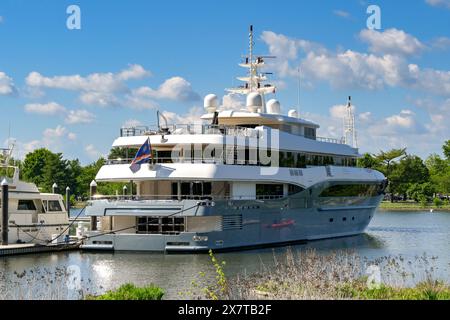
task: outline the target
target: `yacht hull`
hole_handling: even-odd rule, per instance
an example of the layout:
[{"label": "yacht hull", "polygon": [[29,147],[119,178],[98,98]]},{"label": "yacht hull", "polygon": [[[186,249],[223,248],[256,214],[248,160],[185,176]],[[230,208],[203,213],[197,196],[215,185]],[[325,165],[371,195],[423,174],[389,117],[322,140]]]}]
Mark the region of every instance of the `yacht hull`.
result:
[{"label": "yacht hull", "polygon": [[103,231],[91,232],[92,238],[88,238],[82,248],[92,250],[137,251],[182,252],[204,252],[211,249],[215,251],[228,251],[280,245],[299,242],[358,235],[364,232],[374,215],[377,207],[383,196],[378,196],[358,201],[357,205],[337,206],[317,206],[309,208],[288,208],[289,200],[270,201],[263,206],[257,201],[247,201],[236,203],[220,203],[206,210],[197,210],[197,214],[207,216],[220,214],[222,220],[218,230],[206,232],[181,232],[177,234],[142,234],[132,230],[123,233],[107,234]]}]

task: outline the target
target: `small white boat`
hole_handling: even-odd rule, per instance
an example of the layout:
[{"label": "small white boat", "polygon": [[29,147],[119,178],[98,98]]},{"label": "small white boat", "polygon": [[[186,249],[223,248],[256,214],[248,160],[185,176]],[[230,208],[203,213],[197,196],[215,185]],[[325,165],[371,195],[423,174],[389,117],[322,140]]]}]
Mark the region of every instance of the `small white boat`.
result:
[{"label": "small white boat", "polygon": [[[64,241],[64,236],[69,233],[68,227],[69,223],[68,214],[61,195],[49,193],[41,193],[35,184],[22,181],[19,178],[19,168],[8,163],[12,152],[12,148],[2,149],[3,153],[2,161],[0,164],[0,168],[6,175],[0,177],[0,181],[7,181],[9,188],[9,196],[8,207],[9,211],[8,228],[9,229],[8,240],[9,244],[18,243],[32,243],[45,244],[51,242],[60,242]],[[13,173],[11,178],[8,175],[9,171]],[[0,208],[3,206],[0,201]],[[0,220],[0,227],[3,227]]]}]

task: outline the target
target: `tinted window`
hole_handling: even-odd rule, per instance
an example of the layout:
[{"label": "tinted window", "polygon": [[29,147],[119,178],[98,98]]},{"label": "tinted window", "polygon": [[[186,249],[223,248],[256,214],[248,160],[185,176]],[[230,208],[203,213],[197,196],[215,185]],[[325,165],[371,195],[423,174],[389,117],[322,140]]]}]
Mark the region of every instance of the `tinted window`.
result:
[{"label": "tinted window", "polygon": [[373,196],[377,196],[377,185],[359,184],[354,184],[352,185],[338,185],[332,186],[328,188],[321,192],[320,197],[356,197]]},{"label": "tinted window", "polygon": [[291,195],[296,194],[304,190],[304,188],[300,187],[301,186],[289,184],[288,187],[288,194]]},{"label": "tinted window", "polygon": [[52,212],[53,211],[62,211],[59,201],[55,200],[49,200],[48,203],[48,211]]},{"label": "tinted window", "polygon": [[281,184],[257,184],[256,187],[256,195],[259,196],[283,196],[283,185]]},{"label": "tinted window", "polygon": [[33,200],[19,200],[18,203],[18,210],[36,210],[36,208],[34,204]]}]

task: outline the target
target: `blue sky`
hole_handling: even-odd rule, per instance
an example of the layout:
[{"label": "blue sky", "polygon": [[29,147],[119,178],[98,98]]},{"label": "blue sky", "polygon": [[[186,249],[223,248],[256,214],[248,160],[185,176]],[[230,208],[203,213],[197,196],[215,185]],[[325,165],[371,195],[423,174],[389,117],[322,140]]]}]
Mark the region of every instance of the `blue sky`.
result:
[{"label": "blue sky", "polygon": [[[11,123],[11,135],[17,142],[17,156],[22,157],[28,151],[44,146],[69,158],[78,158],[85,164],[106,153],[123,124],[154,124],[156,109],[162,110],[174,122],[193,121],[202,111],[202,96],[213,92],[221,98],[227,94],[223,89],[239,83],[234,78],[243,72],[237,65],[248,46],[248,25],[254,24],[257,53],[273,54],[279,57],[269,65],[279,89],[276,95],[285,113],[297,104],[297,68],[301,68],[301,116],[317,121],[321,126],[320,135],[341,137],[342,107],[348,95],[352,95],[356,109],[360,152],[376,152],[394,147],[408,147],[409,152],[425,156],[431,153],[441,153],[440,147],[450,136],[450,0],[381,1],[369,2],[359,0],[337,1],[228,1],[45,1],[1,0],[0,6],[0,107],[3,121],[0,127],[0,144],[6,144],[8,137],[8,123]],[[381,10],[382,30],[369,31],[366,26],[368,4],[378,5]],[[73,3],[81,8],[81,30],[68,30],[66,8]],[[222,103],[226,109],[235,107],[236,97],[226,96]]]}]

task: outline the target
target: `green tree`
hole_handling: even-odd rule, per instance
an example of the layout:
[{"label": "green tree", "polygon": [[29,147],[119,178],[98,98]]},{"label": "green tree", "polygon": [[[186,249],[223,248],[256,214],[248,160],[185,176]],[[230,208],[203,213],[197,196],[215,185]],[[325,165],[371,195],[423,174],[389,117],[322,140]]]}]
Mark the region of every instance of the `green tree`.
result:
[{"label": "green tree", "polygon": [[357,162],[357,166],[361,168],[368,168],[375,169],[379,168],[380,164],[380,162],[378,158],[373,156],[369,153],[365,153],[362,158],[359,158]]},{"label": "green tree", "polygon": [[389,178],[390,180],[390,185],[389,187],[391,192],[403,195],[405,201],[407,197],[407,192],[411,184],[416,183],[420,184],[425,183],[429,181],[429,173],[428,169],[425,165],[420,157],[411,155],[408,155],[402,159],[399,163],[392,167],[392,171]]},{"label": "green tree", "polygon": [[44,168],[47,162],[51,156],[52,152],[44,148],[40,148],[42,149],[37,149],[27,154],[23,162],[22,169],[22,176],[24,180],[35,183],[37,186],[41,186],[43,183],[43,176]]},{"label": "green tree", "polygon": [[450,193],[450,160],[446,160],[435,154],[428,157],[425,163],[430,173],[430,180],[436,188],[436,192],[443,194],[447,194]]},{"label": "green tree", "polygon": [[389,178],[392,168],[393,163],[394,163],[401,160],[408,155],[406,153],[406,148],[402,149],[393,149],[389,151],[386,152],[382,151],[374,157],[384,166],[380,168],[387,177]]},{"label": "green tree", "polygon": [[58,186],[58,193],[65,194],[66,187],[71,185],[71,176],[68,161],[64,160],[61,153],[50,153],[47,158],[45,165],[42,171],[42,181],[40,185],[41,189],[45,192],[51,192],[53,183],[56,183]]},{"label": "green tree", "polygon": [[446,160],[450,160],[450,140],[448,140],[444,143],[443,148],[443,152],[445,156],[448,159]]}]

